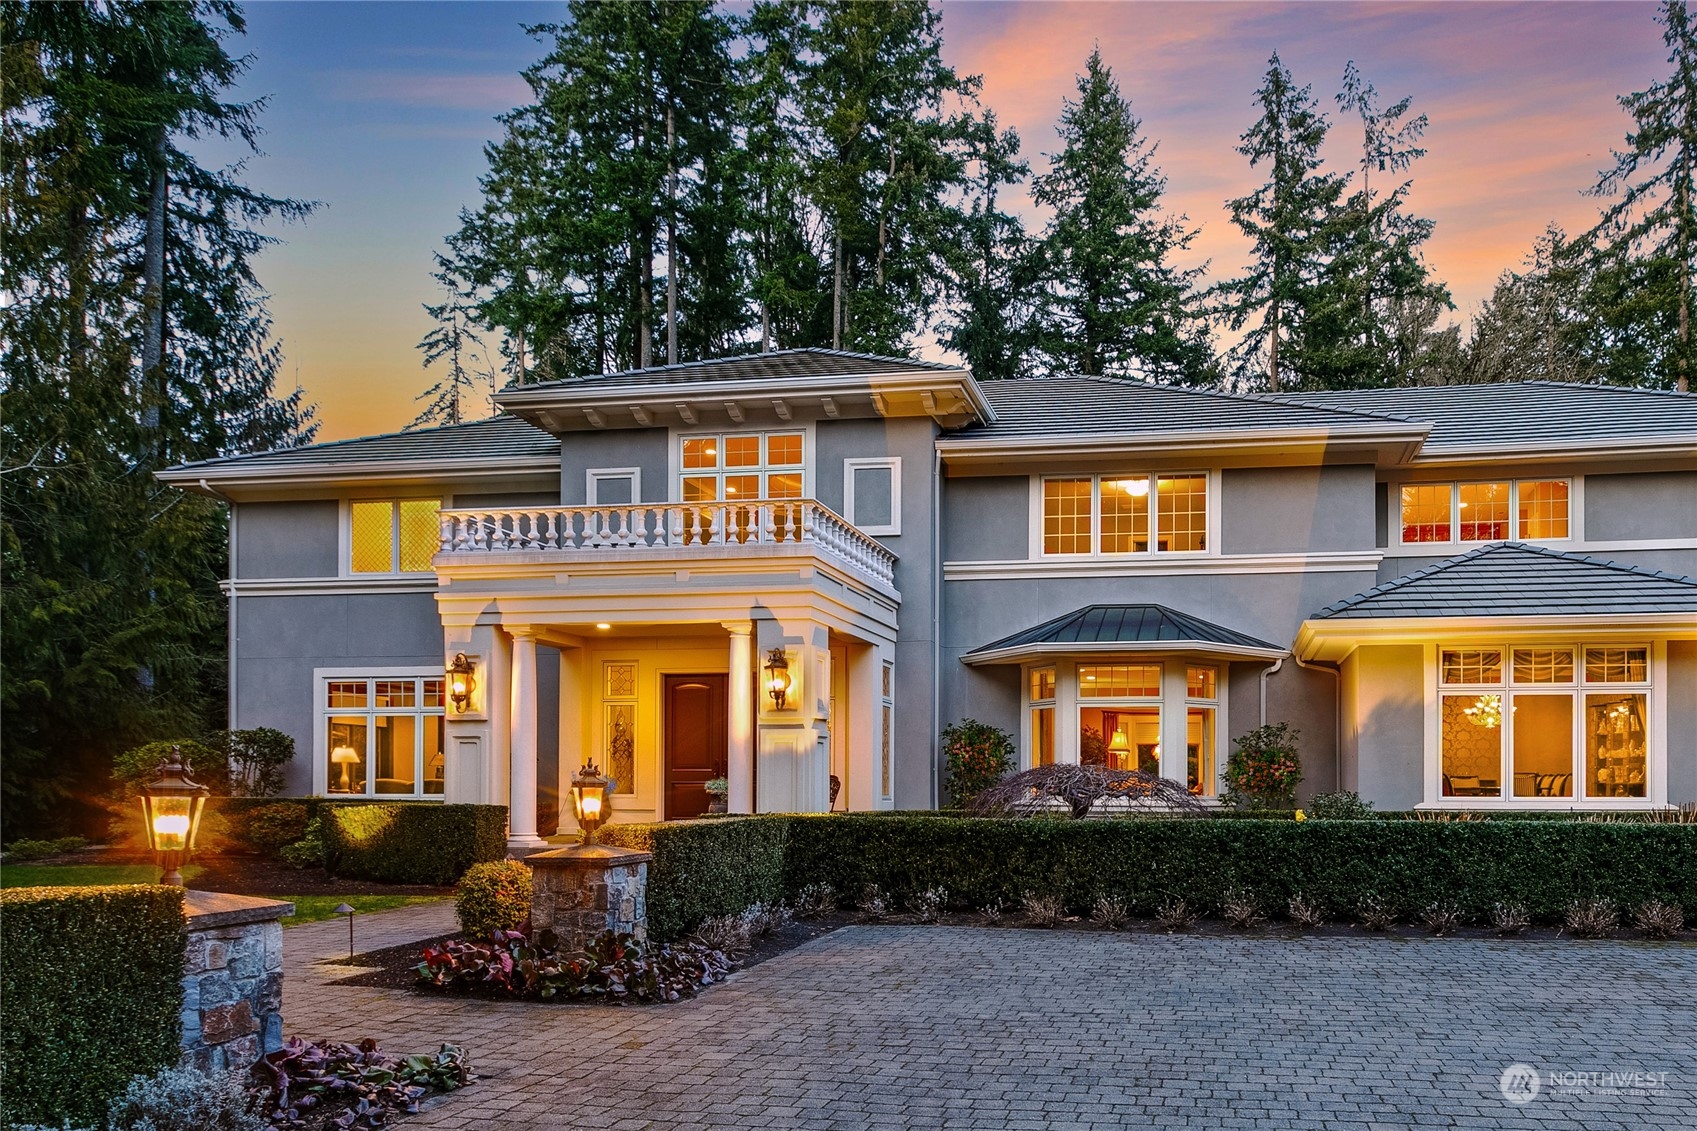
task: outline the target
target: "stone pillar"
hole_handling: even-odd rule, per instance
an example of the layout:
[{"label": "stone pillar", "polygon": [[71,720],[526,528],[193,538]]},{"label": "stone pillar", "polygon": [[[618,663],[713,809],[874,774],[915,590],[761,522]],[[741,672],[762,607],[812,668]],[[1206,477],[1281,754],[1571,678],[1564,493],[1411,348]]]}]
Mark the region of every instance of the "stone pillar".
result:
[{"label": "stone pillar", "polygon": [[534,931],[553,930],[560,947],[580,950],[587,942],[606,931],[632,935],[639,941],[646,941],[646,870],[652,854],[608,845],[590,844],[551,850],[528,856],[524,862],[533,869],[531,923]]},{"label": "stone pillar", "polygon": [[507,629],[512,637],[510,794],[509,807],[509,849],[527,849],[539,847],[547,843],[537,835],[538,727],[536,636],[532,627],[520,626]]},{"label": "stone pillar", "polygon": [[754,743],[754,665],[752,623],[745,622],[724,622],[729,635],[727,727],[727,812],[735,814],[753,813]]},{"label": "stone pillar", "polygon": [[291,903],[247,896],[187,891],[184,902],[187,929],[182,1020],[182,1064],[210,1071],[244,1069],[265,1054],[282,1047],[282,917],[295,913]]}]

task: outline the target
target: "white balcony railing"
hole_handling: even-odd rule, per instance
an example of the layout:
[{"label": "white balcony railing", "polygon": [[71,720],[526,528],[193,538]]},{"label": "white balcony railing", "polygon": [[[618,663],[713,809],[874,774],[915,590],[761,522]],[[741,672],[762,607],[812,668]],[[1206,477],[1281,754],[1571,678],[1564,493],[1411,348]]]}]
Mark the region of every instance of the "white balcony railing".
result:
[{"label": "white balcony railing", "polygon": [[799,545],[821,550],[893,588],[895,554],[814,499],[679,504],[443,510],[440,515],[440,550],[452,553],[483,553],[557,551],[586,555],[601,552],[683,553],[715,547]]}]

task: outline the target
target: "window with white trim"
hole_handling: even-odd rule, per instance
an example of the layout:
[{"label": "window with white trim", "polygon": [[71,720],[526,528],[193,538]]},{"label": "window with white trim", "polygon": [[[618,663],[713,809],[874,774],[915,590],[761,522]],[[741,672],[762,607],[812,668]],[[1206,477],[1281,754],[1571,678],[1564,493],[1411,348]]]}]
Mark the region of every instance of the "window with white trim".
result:
[{"label": "window with white trim", "polygon": [[1161,715],[1163,692],[1163,663],[1081,664],[1077,667],[1079,754],[1080,764],[1161,774]]},{"label": "window with white trim", "polygon": [[897,457],[845,459],[843,484],[844,518],[866,534],[887,536],[900,534],[901,459]]},{"label": "window with white trim", "polygon": [[586,502],[592,506],[623,506],[640,502],[640,468],[611,468],[607,469],[591,469],[586,472]]},{"label": "window with white trim", "polygon": [[1404,484],[1399,489],[1399,542],[1404,545],[1475,543],[1512,540],[1527,541],[1558,541],[1570,538],[1571,481],[1564,479],[1529,479],[1468,482]]},{"label": "window with white trim", "polygon": [[440,498],[395,500],[351,500],[348,505],[349,528],[347,569],[354,574],[428,573],[432,570],[432,560],[440,545]]},{"label": "window with white trim", "polygon": [[806,497],[805,432],[783,431],[680,436],[680,501],[687,503],[771,499],[794,499]]},{"label": "window with white trim", "polygon": [[1204,472],[1099,476],[1048,477],[1041,480],[1041,548],[1043,555],[1130,555],[1148,553],[1198,553],[1208,551],[1208,474]]},{"label": "window with white trim", "polygon": [[893,703],[894,697],[893,662],[881,661],[880,727],[880,752],[879,767],[880,799],[886,801],[893,800]]},{"label": "window with white trim", "polygon": [[439,797],[444,793],[444,679],[441,675],[397,677],[330,677],[322,680],[318,709],[318,732],[324,736],[324,793],[337,796]]},{"label": "window with white trim", "polygon": [[1642,645],[1508,644],[1440,649],[1438,667],[1439,787],[1442,798],[1507,801],[1643,799],[1648,796],[1652,681],[1649,646]]},{"label": "window with white trim", "polygon": [[1055,764],[1056,668],[1052,665],[1028,669],[1029,734],[1028,739],[1029,763],[1027,768]]}]

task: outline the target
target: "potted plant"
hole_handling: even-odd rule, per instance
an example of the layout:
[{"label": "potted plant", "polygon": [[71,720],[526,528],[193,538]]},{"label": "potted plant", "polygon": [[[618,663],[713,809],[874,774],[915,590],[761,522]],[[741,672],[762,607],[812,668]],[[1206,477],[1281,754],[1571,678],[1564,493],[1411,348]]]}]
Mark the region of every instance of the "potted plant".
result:
[{"label": "potted plant", "polygon": [[709,797],[708,814],[723,814],[727,812],[728,780],[722,776],[710,779],[704,783],[704,788]]}]

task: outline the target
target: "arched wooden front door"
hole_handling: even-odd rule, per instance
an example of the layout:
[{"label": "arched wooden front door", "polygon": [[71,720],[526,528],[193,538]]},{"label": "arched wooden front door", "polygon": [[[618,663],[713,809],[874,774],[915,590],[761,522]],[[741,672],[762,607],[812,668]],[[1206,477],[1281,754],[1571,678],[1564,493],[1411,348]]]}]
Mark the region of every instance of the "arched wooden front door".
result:
[{"label": "arched wooden front door", "polygon": [[720,674],[699,675],[668,675],[663,677],[665,720],[665,818],[672,820],[703,816],[709,803],[704,786],[709,779],[726,776],[727,763],[726,675]]}]

